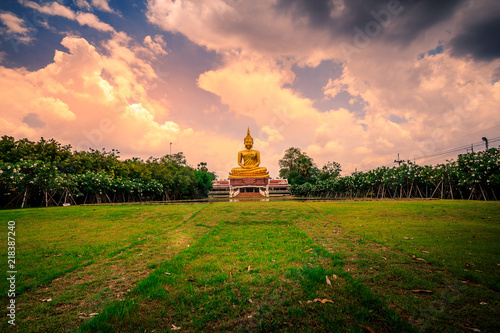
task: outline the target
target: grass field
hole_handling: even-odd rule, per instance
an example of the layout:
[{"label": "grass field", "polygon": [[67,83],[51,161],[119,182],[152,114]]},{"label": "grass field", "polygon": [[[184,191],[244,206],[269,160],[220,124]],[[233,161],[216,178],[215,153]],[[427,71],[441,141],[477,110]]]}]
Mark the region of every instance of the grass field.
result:
[{"label": "grass field", "polygon": [[[159,332],[174,330],[182,332],[224,331],[249,332],[421,332],[500,332],[500,202],[442,201],[424,201],[296,202],[243,202],[181,205],[93,206],[44,208],[0,211],[3,229],[1,236],[4,272],[8,271],[7,263],[7,221],[16,221],[16,325],[10,327],[4,314],[0,327],[2,332]],[[3,310],[6,315],[8,282],[4,277],[0,283]]]}]

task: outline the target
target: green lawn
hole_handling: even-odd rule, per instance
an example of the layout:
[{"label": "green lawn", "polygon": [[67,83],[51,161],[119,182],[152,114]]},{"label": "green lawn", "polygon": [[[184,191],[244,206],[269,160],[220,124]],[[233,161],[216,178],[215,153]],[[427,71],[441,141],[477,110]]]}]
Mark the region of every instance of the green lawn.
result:
[{"label": "green lawn", "polygon": [[[177,329],[181,332],[215,331],[370,332],[469,331],[500,332],[500,202],[433,201],[284,202],[242,202],[182,205],[93,206],[44,208],[0,211],[4,232],[0,233],[3,253],[7,253],[7,221],[16,220],[16,327],[9,327],[5,316],[0,325],[2,331],[35,332],[161,332]],[[1,279],[4,310],[7,303],[8,280]],[[9,270],[4,259],[4,271]]]}]

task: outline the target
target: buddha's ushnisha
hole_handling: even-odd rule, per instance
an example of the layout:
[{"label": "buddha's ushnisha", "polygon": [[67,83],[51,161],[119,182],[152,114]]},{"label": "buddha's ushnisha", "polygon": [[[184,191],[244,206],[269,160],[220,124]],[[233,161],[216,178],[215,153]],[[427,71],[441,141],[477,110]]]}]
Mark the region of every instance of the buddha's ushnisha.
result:
[{"label": "buddha's ushnisha", "polygon": [[238,165],[240,165],[240,168],[233,168],[229,174],[229,178],[257,177],[269,177],[267,169],[263,167],[259,167],[260,163],[260,151],[252,150],[253,144],[253,138],[251,137],[249,128],[247,129],[247,135],[244,139],[244,144],[246,149],[238,152]]}]

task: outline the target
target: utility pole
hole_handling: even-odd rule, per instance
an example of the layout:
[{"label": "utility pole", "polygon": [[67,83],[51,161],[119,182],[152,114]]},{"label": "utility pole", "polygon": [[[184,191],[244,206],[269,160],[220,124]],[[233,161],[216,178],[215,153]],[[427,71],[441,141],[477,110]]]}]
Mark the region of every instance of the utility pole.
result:
[{"label": "utility pole", "polygon": [[172,142],[170,142],[170,156],[172,154],[171,150],[172,146]]},{"label": "utility pole", "polygon": [[486,137],[482,137],[482,139],[485,143],[486,150],[488,150],[488,139]]},{"label": "utility pole", "polygon": [[394,163],[398,163],[398,166],[402,165],[400,164],[405,162],[404,160],[400,160],[399,154],[398,152],[398,156],[397,160],[394,160]]},{"label": "utility pole", "polygon": [[471,145],[471,152],[474,153],[473,146],[472,142]]}]

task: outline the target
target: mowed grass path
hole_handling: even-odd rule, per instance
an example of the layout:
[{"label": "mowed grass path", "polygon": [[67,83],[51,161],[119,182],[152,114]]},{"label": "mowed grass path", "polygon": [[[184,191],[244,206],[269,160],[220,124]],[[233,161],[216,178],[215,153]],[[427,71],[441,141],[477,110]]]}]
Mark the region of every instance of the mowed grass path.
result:
[{"label": "mowed grass path", "polygon": [[[1,324],[2,331],[39,332],[160,332],[174,330],[185,332],[215,331],[368,332],[468,331],[500,332],[500,202],[442,201],[284,202],[272,201],[158,206],[94,206],[0,211],[5,231],[1,233],[2,251],[6,253],[7,220],[16,220],[17,262],[16,327],[8,327],[6,316]],[[6,279],[1,279],[0,288],[7,290]],[[6,305],[8,300],[4,293],[2,304]]]}]

